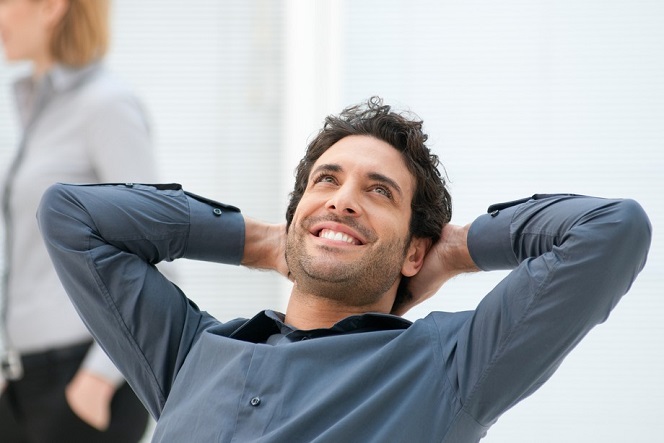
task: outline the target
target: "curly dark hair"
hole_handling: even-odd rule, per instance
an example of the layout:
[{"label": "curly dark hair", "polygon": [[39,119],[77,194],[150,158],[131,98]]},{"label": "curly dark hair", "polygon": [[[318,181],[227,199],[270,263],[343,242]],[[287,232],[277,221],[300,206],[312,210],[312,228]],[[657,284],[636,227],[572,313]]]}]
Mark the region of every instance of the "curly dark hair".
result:
[{"label": "curly dark hair", "polygon": [[[452,211],[451,196],[446,186],[445,178],[438,169],[440,162],[438,156],[432,153],[425,143],[429,137],[422,131],[423,121],[411,114],[394,112],[389,105],[384,105],[382,98],[374,96],[362,103],[348,107],[337,116],[333,115],[327,117],[321,130],[308,146],[305,154],[296,168],[294,189],[290,194],[290,200],[286,213],[287,228],[291,223],[296,209],[305,191],[313,165],[324,152],[341,139],[353,135],[367,135],[388,143],[401,153],[410,173],[415,177],[416,185],[411,205],[410,237],[431,239],[432,244],[439,240],[443,226],[450,221]],[[395,307],[403,304],[413,296],[407,290],[408,277],[402,277],[396,296]]]}]

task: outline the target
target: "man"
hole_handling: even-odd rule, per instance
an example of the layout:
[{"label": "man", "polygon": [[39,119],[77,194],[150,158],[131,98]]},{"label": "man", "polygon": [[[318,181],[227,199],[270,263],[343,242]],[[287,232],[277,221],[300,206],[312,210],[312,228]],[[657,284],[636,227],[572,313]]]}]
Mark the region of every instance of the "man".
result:
[{"label": "man", "polygon": [[[426,147],[421,122],[396,113],[375,97],[363,105],[348,108],[337,117],[329,117],[299,164],[285,226],[261,223],[242,216],[236,208],[186,193],[177,185],[54,186],[44,196],[38,217],[48,248],[63,283],[89,329],[119,367],[158,422],[153,441],[376,442],[478,442],[502,413],[537,389],[556,369],[564,357],[594,325],[603,322],[644,265],[652,233],[647,216],[636,202],[567,195],[540,196],[495,206],[468,226],[450,225],[450,198],[437,167],[439,161]],[[239,319],[223,324],[200,310],[154,268],[154,263],[183,257],[276,270],[293,280],[293,290],[285,314],[265,310],[249,320]],[[434,312],[412,324],[398,316],[433,294],[452,276],[477,270],[514,269],[509,275],[485,297],[474,312],[457,313]]]}]

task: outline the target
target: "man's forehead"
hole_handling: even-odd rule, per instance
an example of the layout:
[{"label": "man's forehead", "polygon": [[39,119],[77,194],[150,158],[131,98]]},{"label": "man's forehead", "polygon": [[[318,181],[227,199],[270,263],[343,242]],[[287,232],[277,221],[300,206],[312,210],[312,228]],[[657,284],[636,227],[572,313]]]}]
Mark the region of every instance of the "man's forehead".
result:
[{"label": "man's forehead", "polygon": [[385,141],[366,135],[351,135],[343,138],[332,145],[324,152],[320,156],[314,163],[312,170],[323,164],[336,165],[344,169],[344,165],[351,166],[358,164],[381,166],[390,166],[395,172],[403,168],[404,172],[409,173],[409,172],[402,154],[394,147]]},{"label": "man's forehead", "polygon": [[410,196],[415,184],[415,179],[407,166],[402,153],[385,141],[367,135],[353,135],[345,137],[334,144],[323,153],[316,161],[311,169],[310,178],[322,169],[331,172],[341,172],[355,174],[361,174],[367,178],[386,177],[395,182],[406,193],[411,190]]}]

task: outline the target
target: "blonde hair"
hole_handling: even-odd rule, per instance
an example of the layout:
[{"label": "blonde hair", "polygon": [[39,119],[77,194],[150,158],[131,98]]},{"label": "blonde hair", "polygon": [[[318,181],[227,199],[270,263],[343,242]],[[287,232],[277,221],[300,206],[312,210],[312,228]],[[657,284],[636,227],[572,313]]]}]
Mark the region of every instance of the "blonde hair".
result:
[{"label": "blonde hair", "polygon": [[109,18],[110,0],[68,0],[69,4],[65,13],[53,32],[50,48],[53,58],[62,64],[79,67],[102,58],[107,53],[109,42]]}]

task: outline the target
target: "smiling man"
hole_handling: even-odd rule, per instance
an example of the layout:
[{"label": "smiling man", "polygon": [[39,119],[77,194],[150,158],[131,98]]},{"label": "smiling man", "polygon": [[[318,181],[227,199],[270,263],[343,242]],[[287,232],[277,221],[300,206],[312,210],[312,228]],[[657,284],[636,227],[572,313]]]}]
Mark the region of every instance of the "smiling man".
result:
[{"label": "smiling man", "polygon": [[[604,321],[644,266],[651,237],[649,219],[635,201],[568,195],[540,195],[494,206],[465,227],[450,224],[451,201],[435,157],[426,146],[421,120],[397,113],[375,98],[329,118],[299,164],[284,224],[266,224],[241,215],[237,208],[184,192],[179,185],[54,185],[44,196],[38,217],[48,249],[64,286],[93,335],[117,365],[158,422],[153,441],[166,442],[477,442],[504,412],[540,387],[591,328]],[[160,260],[196,259],[279,271],[294,282],[286,313],[265,310],[250,318],[222,323],[199,309],[153,267]],[[434,312],[412,323],[398,316],[437,292],[444,282],[460,273],[512,268],[511,273],[484,298],[474,311],[456,313]]]},{"label": "smiling man", "polygon": [[351,135],[335,143],[318,158],[309,176],[307,189],[303,194],[291,221],[286,252],[288,267],[295,283],[286,317],[287,323],[298,319],[304,328],[321,327],[320,321],[325,319],[327,328],[347,316],[367,312],[391,312],[397,288],[402,276],[413,277],[421,265],[427,245],[423,238],[411,238],[409,231],[412,198],[414,194],[415,182],[401,154],[387,143],[367,135]]}]

